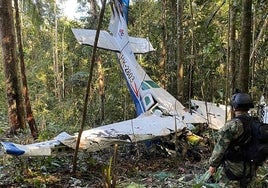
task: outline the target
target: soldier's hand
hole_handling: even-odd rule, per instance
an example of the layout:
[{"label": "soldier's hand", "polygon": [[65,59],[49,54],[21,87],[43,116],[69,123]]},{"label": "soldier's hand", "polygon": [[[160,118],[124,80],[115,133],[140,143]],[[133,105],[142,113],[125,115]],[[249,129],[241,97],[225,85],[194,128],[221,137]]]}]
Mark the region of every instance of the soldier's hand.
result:
[{"label": "soldier's hand", "polygon": [[214,175],[216,171],[216,167],[214,167],[210,166],[208,171],[210,171],[208,172],[212,175]]}]

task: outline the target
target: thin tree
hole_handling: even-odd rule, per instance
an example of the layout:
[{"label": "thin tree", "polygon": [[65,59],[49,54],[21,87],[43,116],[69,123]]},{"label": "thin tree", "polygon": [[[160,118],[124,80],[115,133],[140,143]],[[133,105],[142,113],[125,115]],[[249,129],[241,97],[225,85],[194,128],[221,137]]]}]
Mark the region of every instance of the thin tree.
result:
[{"label": "thin tree", "polygon": [[[249,61],[251,62],[249,62],[251,65],[251,70],[252,68],[251,75],[252,75],[251,82],[251,86],[253,87],[255,83],[254,81],[256,68],[255,58],[253,58],[261,42],[264,35],[265,35],[265,31],[268,26],[268,14],[267,14],[262,26],[256,40],[254,42],[254,33],[253,35],[253,44],[253,48],[251,52]],[[252,29],[254,30],[253,34],[255,31],[256,29]],[[255,25],[257,24],[252,24]]]},{"label": "thin tree", "polygon": [[254,54],[259,46],[260,42],[261,42],[261,40],[265,34],[265,30],[267,29],[268,25],[268,12],[261,28],[257,38],[255,42],[254,40],[254,45],[252,51],[250,55],[250,61],[251,61],[254,55]]},{"label": "thin tree", "polygon": [[0,0],[0,35],[2,50],[2,58],[4,70],[5,79],[8,110],[9,123],[11,128],[11,133],[16,133],[17,130],[21,128],[23,129],[26,127],[24,117],[22,114],[23,110],[24,112],[21,92],[18,76],[17,69],[18,69],[17,62],[16,46],[15,33],[15,29],[13,17],[12,5],[12,1],[8,0]]},{"label": "thin tree", "polygon": [[[27,120],[31,133],[34,139],[37,139],[38,135],[38,132],[35,120],[33,114],[30,102],[30,98],[29,97],[27,81],[26,74],[24,59],[24,55],[23,48],[21,32],[21,26],[20,17],[19,13],[18,0],[14,0],[15,13],[16,25],[16,30],[18,45],[19,56],[20,64],[20,72],[22,84],[22,94],[24,98],[26,112]],[[24,110],[20,112],[24,115]]]},{"label": "thin tree", "polygon": [[[103,64],[101,57],[99,57],[97,61],[98,75],[98,82],[100,101],[100,119],[99,123],[102,124],[105,118],[105,78]],[[91,16],[90,18],[92,21],[92,23],[98,24],[98,17],[97,4],[96,0],[88,0],[88,1],[90,4],[90,12]]]},{"label": "thin tree", "polygon": [[91,62],[90,67],[89,74],[85,96],[83,109],[83,113],[82,120],[77,139],[76,146],[73,158],[73,171],[74,175],[76,173],[77,163],[77,157],[80,144],[80,142],[83,130],[86,122],[87,110],[88,100],[90,93],[91,90],[90,90],[92,79],[93,71],[95,62],[95,58],[97,49],[97,45],[99,37],[101,26],[103,20],[105,7],[106,5],[106,0],[103,0],[102,5],[102,6],[99,18],[98,25],[95,38],[92,55],[91,56]]},{"label": "thin tree", "polygon": [[162,29],[162,33],[161,48],[161,59],[159,65],[161,73],[160,77],[161,77],[161,85],[164,89],[165,88],[167,87],[166,70],[167,52],[167,43],[166,45],[167,37],[167,27],[166,23],[167,21],[166,17],[167,7],[167,2],[168,1],[164,0],[162,2],[162,9],[161,13],[162,21],[161,19]]},{"label": "thin tree", "polygon": [[189,76],[188,83],[188,97],[189,103],[191,99],[193,94],[192,88],[193,82],[192,83],[192,78],[194,71],[194,67],[196,55],[195,43],[194,28],[194,21],[195,23],[194,17],[193,4],[192,0],[190,0],[190,6],[189,4],[190,9],[191,21],[190,23],[191,27],[190,31],[191,41],[191,57],[189,66],[188,70],[189,70],[188,78]]},{"label": "thin tree", "polygon": [[56,0],[54,2],[54,10],[53,8],[55,18],[54,23],[55,24],[54,29],[54,37],[53,54],[53,63],[54,79],[55,95],[58,99],[60,102],[62,98],[61,91],[60,82],[61,82],[59,70],[59,66],[58,49],[58,26],[57,9],[57,5]]},{"label": "thin tree", "polygon": [[97,6],[97,4],[96,0],[88,0],[88,1],[90,4],[90,12],[92,16],[93,21],[97,21],[98,17]]},{"label": "thin tree", "polygon": [[238,86],[240,90],[244,92],[248,92],[249,88],[249,62],[250,54],[251,34],[251,26],[252,20],[251,22],[252,8],[252,0],[243,0],[242,3],[242,22],[241,37],[241,41],[240,60],[239,68],[238,81]]},{"label": "thin tree", "polygon": [[99,57],[97,62],[98,68],[98,80],[100,100],[101,100],[100,109],[101,114],[99,115],[101,116],[100,118],[100,122],[101,124],[104,120],[105,116],[104,105],[105,107],[105,83],[104,70],[102,66],[102,61],[101,57]]},{"label": "thin tree", "polygon": [[62,91],[62,98],[65,98],[65,65],[64,63],[65,57],[64,53],[65,55],[65,49],[64,47],[65,41],[64,37],[65,39],[65,28],[66,28],[64,25],[63,30],[63,31],[61,35],[61,49],[62,53],[61,60],[61,69],[62,73],[61,71],[62,87],[61,85]]},{"label": "thin tree", "polygon": [[183,80],[184,74],[184,50],[183,31],[183,15],[184,1],[182,0],[177,0],[177,48],[178,46],[177,55],[177,97],[179,101],[184,102],[184,78]]},{"label": "thin tree", "polygon": [[236,86],[236,79],[235,79],[237,75],[236,72],[236,64],[239,63],[235,60],[237,59],[236,56],[237,56],[236,51],[236,39],[235,35],[236,31],[236,21],[237,13],[238,7],[237,9],[237,4],[235,4],[235,1],[231,0],[230,3],[230,16],[229,20],[230,24],[229,41],[229,55],[230,73],[230,88],[231,88],[229,92],[227,92],[227,96],[230,96],[230,94],[234,93]]}]

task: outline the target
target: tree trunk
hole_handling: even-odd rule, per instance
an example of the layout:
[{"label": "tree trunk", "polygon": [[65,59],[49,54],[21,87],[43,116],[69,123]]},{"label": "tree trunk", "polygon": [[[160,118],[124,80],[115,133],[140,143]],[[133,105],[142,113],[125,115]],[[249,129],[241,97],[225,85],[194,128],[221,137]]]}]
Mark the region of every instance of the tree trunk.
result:
[{"label": "tree trunk", "polygon": [[236,79],[235,79],[237,74],[236,73],[236,64],[240,63],[238,62],[236,62],[236,41],[235,32],[236,34],[236,21],[237,9],[237,5],[233,2],[235,1],[231,1],[230,10],[230,40],[229,38],[230,54],[229,52],[230,56],[229,58],[230,62],[230,76],[231,80],[230,87],[231,88],[230,93],[227,94],[227,96],[229,96],[233,93],[234,93],[236,86]]},{"label": "tree trunk", "polygon": [[194,67],[196,55],[195,45],[194,28],[194,19],[193,4],[192,0],[190,0],[190,4],[189,6],[190,8],[191,22],[190,21],[191,25],[190,33],[191,39],[191,54],[190,64],[188,66],[188,98],[190,104],[190,101],[193,96],[193,83],[192,79],[194,71]]},{"label": "tree trunk", "polygon": [[168,1],[164,0],[162,2],[162,9],[161,13],[162,21],[162,33],[161,50],[161,58],[159,66],[160,68],[160,74],[161,88],[162,86],[165,90],[167,86],[166,72],[166,68],[167,54],[167,43],[166,45],[167,37],[167,30],[166,21],[167,2]]},{"label": "tree trunk", "polygon": [[65,50],[64,43],[65,45],[65,28],[66,28],[64,25],[63,31],[61,37],[61,53],[62,51],[61,55],[62,54],[61,58],[62,56],[61,61],[61,69],[62,73],[61,75],[62,83],[61,81],[62,85],[61,87],[62,89],[62,98],[65,98],[65,63],[64,65],[66,57],[64,54],[66,53]]},{"label": "tree trunk", "polygon": [[[16,23],[17,37],[19,52],[20,66],[22,85],[22,93],[24,97],[27,119],[31,133],[34,139],[37,139],[38,137],[38,132],[35,120],[33,114],[31,106],[29,97],[28,90],[26,75],[24,59],[24,55],[23,48],[21,33],[21,24],[20,20],[18,4],[18,0],[14,0],[14,4],[16,13],[15,19],[16,17]],[[24,111],[24,106],[21,107],[23,107],[21,111],[20,112],[23,116],[24,117],[25,116]],[[25,120],[25,118],[22,119]]]},{"label": "tree trunk", "polygon": [[90,4],[90,12],[92,16],[94,21],[96,21],[95,24],[97,21],[98,17],[97,4],[96,0],[88,0],[88,1]]},{"label": "tree trunk", "polygon": [[101,117],[100,118],[100,124],[102,124],[104,120],[105,116],[104,110],[105,98],[105,84],[104,75],[104,71],[102,67],[102,61],[100,57],[99,57],[97,62],[98,68],[98,75],[99,79],[98,77],[99,83],[99,93],[101,101],[100,104]]},{"label": "tree trunk", "polygon": [[177,0],[177,44],[178,48],[177,57],[177,97],[180,102],[184,103],[184,78],[183,80],[184,74],[183,68],[184,66],[184,52],[183,33],[183,10],[184,4],[183,0]]},{"label": "tree trunk", "polygon": [[96,32],[95,41],[94,40],[93,50],[91,58],[91,62],[90,67],[89,74],[85,96],[83,110],[83,114],[82,119],[81,126],[79,130],[77,139],[76,146],[73,158],[73,171],[74,175],[76,173],[77,163],[77,158],[80,142],[83,130],[86,122],[87,110],[88,100],[89,98],[92,79],[93,72],[95,60],[97,45],[98,40],[99,38],[100,30],[104,15],[104,12],[106,4],[106,0],[103,0],[102,5],[102,6],[99,18],[98,25]]},{"label": "tree trunk", "polygon": [[60,102],[62,97],[61,94],[61,89],[60,84],[61,86],[60,79],[59,67],[58,52],[58,26],[57,9],[57,4],[55,0],[54,5],[54,13],[55,17],[54,36],[53,55],[53,63],[54,79],[55,95],[58,99]]},{"label": "tree trunk", "polygon": [[[255,54],[259,46],[259,45],[263,39],[263,35],[265,35],[265,32],[268,26],[268,14],[267,14],[262,26],[260,30],[256,40],[254,40],[255,38],[254,33],[257,33],[256,28],[254,26],[258,24],[257,23],[253,23],[253,27],[254,27],[253,32],[253,48],[251,52],[249,61],[250,61],[252,71],[251,72],[251,87],[254,87],[255,83],[254,81],[255,79],[256,66],[255,57],[253,56],[257,56]],[[252,19],[255,20],[257,19]],[[255,15],[254,17],[256,17]]]},{"label": "tree trunk", "polygon": [[8,108],[9,123],[11,128],[11,132],[14,133],[20,128],[24,129],[25,125],[22,120],[24,118],[21,114],[20,103],[21,105],[22,101],[20,101],[19,93],[21,93],[20,86],[18,78],[17,69],[17,65],[16,60],[17,62],[16,48],[15,33],[13,16],[12,7],[12,1],[8,0],[0,0],[0,32],[3,60],[3,64],[5,77]]},{"label": "tree trunk", "polygon": [[250,54],[251,34],[251,17],[252,11],[251,13],[252,4],[252,0],[243,0],[242,3],[242,21],[241,40],[241,41],[240,62],[238,80],[238,84],[239,88],[242,92],[248,92],[249,88],[248,89],[249,83],[249,62]]},{"label": "tree trunk", "polygon": [[257,38],[255,42],[254,43],[253,49],[250,56],[250,62],[254,56],[254,54],[259,46],[260,42],[263,38],[263,35],[265,35],[265,30],[267,29],[268,25],[268,14],[267,14],[262,26],[259,33]]}]

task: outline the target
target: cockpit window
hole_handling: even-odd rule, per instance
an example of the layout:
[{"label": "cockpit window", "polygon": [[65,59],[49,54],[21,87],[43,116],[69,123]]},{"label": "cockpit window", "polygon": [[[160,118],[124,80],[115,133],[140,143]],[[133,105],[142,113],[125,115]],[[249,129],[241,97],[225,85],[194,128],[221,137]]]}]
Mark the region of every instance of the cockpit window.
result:
[{"label": "cockpit window", "polygon": [[142,90],[146,90],[151,88],[144,82],[143,81],[141,86]]},{"label": "cockpit window", "polygon": [[142,82],[142,90],[146,90],[152,88],[159,88],[159,87],[155,82],[151,80],[147,80],[147,81]]},{"label": "cockpit window", "polygon": [[159,88],[159,87],[155,82],[151,80],[146,80],[148,81],[144,81],[151,86],[153,88]]}]

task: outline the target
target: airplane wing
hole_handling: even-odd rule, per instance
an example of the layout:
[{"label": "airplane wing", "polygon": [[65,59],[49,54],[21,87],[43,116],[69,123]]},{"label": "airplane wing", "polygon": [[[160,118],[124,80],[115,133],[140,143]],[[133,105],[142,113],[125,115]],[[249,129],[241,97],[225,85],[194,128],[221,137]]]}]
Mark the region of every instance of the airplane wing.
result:
[{"label": "airplane wing", "polygon": [[[120,52],[120,49],[117,43],[113,37],[106,31],[105,30],[101,30],[99,36],[97,47],[102,49],[109,50],[117,52]],[[75,37],[80,44],[83,44],[93,46],[95,41],[96,30],[80,29],[72,29],[73,34],[74,32]]]},{"label": "airplane wing", "polygon": [[[224,105],[208,102],[196,100],[191,100],[192,105],[196,107],[196,111],[205,118],[207,119],[209,127],[213,129],[219,130],[225,124],[226,118],[226,106]],[[228,107],[227,110],[228,111],[227,115],[227,119],[230,119],[230,107]]]},{"label": "airplane wing", "polygon": [[[141,54],[146,53],[151,51],[155,51],[148,39],[143,38],[129,37],[129,42],[134,54]],[[120,49],[116,41],[107,31],[101,29],[98,42],[97,47],[103,49],[118,52],[120,52]],[[74,29],[73,27],[72,32],[74,33],[75,37],[79,42],[81,44],[93,46],[95,40],[96,30],[82,29]]]},{"label": "airplane wing", "polygon": [[[116,143],[120,144],[125,143],[137,142],[151,139],[156,138],[161,136],[165,136],[175,132],[175,130],[179,131],[186,127],[185,123],[181,120],[176,117],[170,116],[163,116],[155,114],[140,116],[134,119],[129,120],[98,127],[83,131],[82,135],[79,148],[91,152],[97,151],[111,146]],[[54,150],[55,152],[59,146],[66,146],[73,149],[76,147],[77,138],[77,134],[72,136],[64,132],[60,134],[53,140],[37,143],[25,145],[16,144],[11,142],[1,142],[4,153],[17,156],[23,155],[26,156],[45,156],[52,155]]]},{"label": "airplane wing", "polygon": [[148,39],[143,38],[129,37],[129,39],[130,45],[134,54],[142,54],[147,53],[152,51],[156,51],[155,50],[152,45],[149,41]]}]

